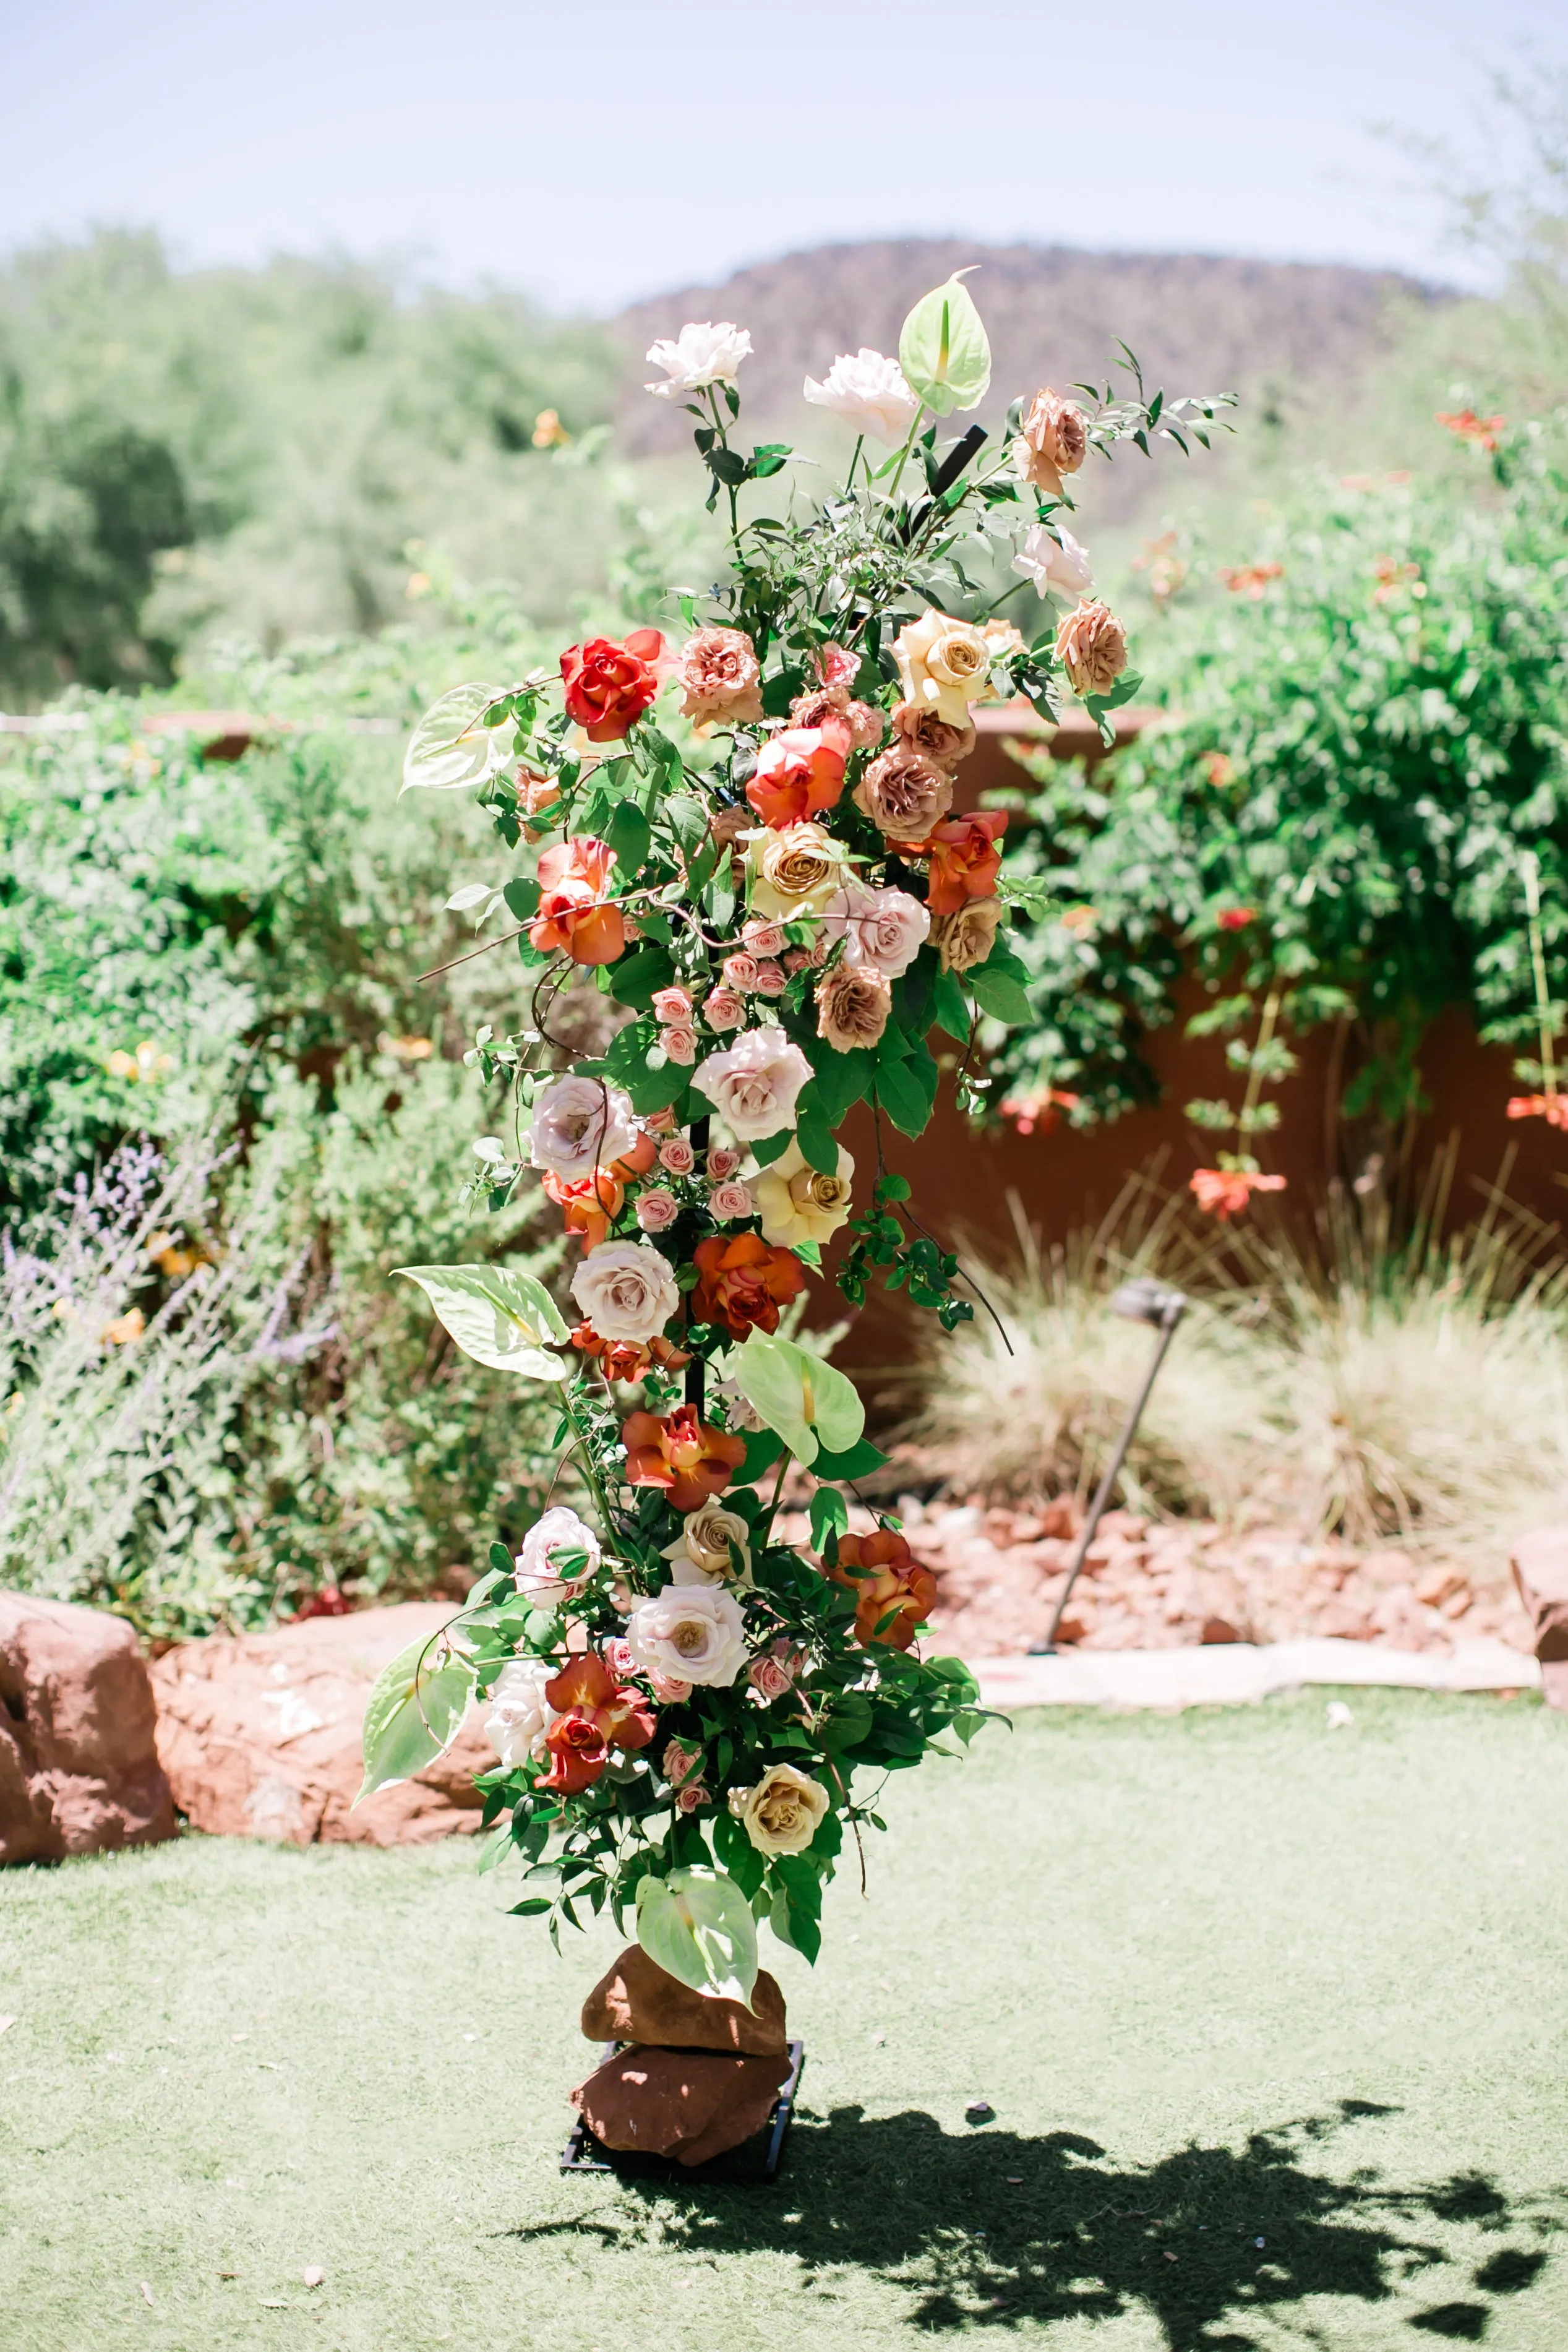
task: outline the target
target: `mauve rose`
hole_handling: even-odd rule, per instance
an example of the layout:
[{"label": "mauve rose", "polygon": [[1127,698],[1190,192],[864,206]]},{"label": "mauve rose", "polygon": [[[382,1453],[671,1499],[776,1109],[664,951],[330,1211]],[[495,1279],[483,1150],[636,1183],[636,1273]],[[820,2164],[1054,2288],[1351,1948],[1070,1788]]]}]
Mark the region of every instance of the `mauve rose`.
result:
[{"label": "mauve rose", "polygon": [[844,721],[850,700],[847,687],[841,685],[825,685],[810,689],[795,698],[789,705],[789,723],[792,728],[820,728],[825,719]]},{"label": "mauve rose", "polygon": [[635,1204],[634,1213],[638,1225],[643,1232],[653,1233],[667,1229],[675,1220],[679,1213],[679,1205],[674,1195],[662,1188],[653,1188],[642,1193]]},{"label": "mauve rose", "polygon": [[722,1182],[734,1174],[741,1165],[742,1154],[728,1147],[711,1147],[706,1155],[706,1172],[714,1182]]},{"label": "mauve rose", "polygon": [[937,949],[941,970],[963,973],[986,961],[991,950],[1003,913],[1000,902],[993,898],[970,900],[948,914],[937,917],[932,928],[932,939]]},{"label": "mauve rose", "polygon": [[706,1204],[709,1213],[716,1223],[725,1223],[755,1214],[755,1204],[750,1191],[745,1183],[730,1181],[719,1184],[709,1193]]},{"label": "mauve rose", "polygon": [[739,630],[708,626],[695,631],[678,650],[674,674],[682,688],[681,716],[699,724],[719,721],[732,725],[754,725],[762,719],[758,663],[751,638]]},{"label": "mauve rose", "polygon": [[914,752],[940,768],[951,771],[972,752],[977,737],[972,719],[960,728],[941,717],[934,709],[911,702],[901,702],[894,709],[891,719],[898,746]]},{"label": "mauve rose", "polygon": [[672,1136],[660,1144],[658,1150],[659,1162],[667,1172],[678,1176],[689,1175],[695,1168],[695,1157],[694,1147],[685,1136]]},{"label": "mauve rose", "polygon": [[570,1181],[591,1175],[597,1165],[609,1165],[632,1149],[637,1139],[637,1125],[630,1097],[620,1089],[586,1077],[568,1074],[549,1083],[536,1099],[530,1139],[530,1164]]},{"label": "mauve rose", "polygon": [[907,892],[896,889],[870,889],[855,882],[824,909],[823,927],[827,938],[843,940],[846,964],[873,967],[889,980],[903,976],[930,932],[930,918],[925,906]]},{"label": "mauve rose", "polygon": [[656,1019],[663,1024],[689,1024],[694,1001],[685,989],[676,984],[655,992],[652,999],[652,1008]]},{"label": "mauve rose", "polygon": [[838,1052],[873,1046],[883,1035],[891,1013],[891,993],[888,981],[873,966],[857,967],[842,962],[827,974],[817,988],[818,1034]]},{"label": "mauve rose", "polygon": [[659,1034],[659,1043],[670,1062],[679,1066],[691,1066],[695,1061],[697,1044],[695,1031],[690,1025],[681,1024],[663,1028]]},{"label": "mauve rose", "polygon": [[814,657],[819,676],[826,686],[852,686],[861,667],[861,656],[831,641],[818,649]]},{"label": "mauve rose", "polygon": [[704,1002],[703,1011],[708,1024],[716,1030],[725,1031],[737,1028],[743,1024],[746,1017],[745,1006],[741,998],[735,991],[726,987],[715,987]]},{"label": "mauve rose", "polygon": [[710,1791],[697,1780],[687,1783],[679,1790],[676,1799],[676,1808],[682,1814],[689,1814],[703,1806],[711,1804],[713,1801]]},{"label": "mauve rose", "polygon": [[1063,665],[1074,692],[1081,696],[1107,694],[1127,664],[1125,628],[1103,602],[1086,599],[1061,621],[1056,636],[1055,653]]},{"label": "mauve rose", "polygon": [[673,1738],[668,1741],[661,1761],[661,1769],[666,1780],[677,1788],[701,1761],[701,1752],[685,1747],[677,1740]]},{"label": "mauve rose", "polygon": [[771,1704],[792,1688],[792,1677],[778,1661],[769,1654],[753,1658],[747,1669],[747,1680],[765,1704]]},{"label": "mauve rose", "polygon": [[748,992],[757,987],[758,960],[749,953],[737,952],[727,957],[722,963],[723,979],[727,986],[738,992]]},{"label": "mauve rose", "polygon": [[746,947],[758,958],[777,956],[786,945],[786,934],[782,926],[775,922],[752,919],[745,924],[742,936]]},{"label": "mauve rose", "polygon": [[952,803],[954,786],[951,774],[931,759],[902,745],[885,751],[867,768],[854,790],[853,799],[887,839],[907,842],[925,840],[946,815]]},{"label": "mauve rose", "polygon": [[1083,464],[1087,450],[1087,422],[1083,411],[1073,402],[1047,386],[1037,394],[1024,419],[1019,441],[1015,446],[1019,471],[1023,478],[1061,497],[1063,488],[1062,476],[1076,472]]},{"label": "mauve rose", "polygon": [[608,1242],[591,1251],[572,1276],[571,1292],[583,1314],[601,1338],[644,1342],[661,1332],[681,1305],[672,1266],[659,1252],[643,1243]]},{"label": "mauve rose", "polygon": [[781,965],[771,958],[763,958],[758,963],[755,991],[766,998],[776,998],[783,993],[786,986],[786,974]]},{"label": "mauve rose", "polygon": [[689,1682],[653,1671],[648,1677],[654,1695],[663,1705],[678,1705],[689,1700],[694,1685]]}]

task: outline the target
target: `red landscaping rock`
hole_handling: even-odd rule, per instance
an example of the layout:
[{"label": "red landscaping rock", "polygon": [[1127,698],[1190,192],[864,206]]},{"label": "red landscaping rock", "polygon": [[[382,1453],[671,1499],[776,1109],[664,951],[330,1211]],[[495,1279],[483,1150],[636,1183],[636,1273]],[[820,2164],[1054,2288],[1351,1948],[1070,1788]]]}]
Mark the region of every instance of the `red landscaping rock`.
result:
[{"label": "red landscaping rock", "polygon": [[304,1845],[313,1843],[421,1843],[478,1829],[482,1801],[472,1776],[495,1763],[475,1712],[449,1753],[413,1780],[379,1792],[351,1811],[362,1777],[361,1733],[369,1692],[380,1670],[415,1638],[432,1635],[455,1614],[450,1603],[406,1603],[340,1616],[319,1616],[257,1634],[192,1642],[171,1650],[152,1668],[158,1709],[158,1751],[179,1808],[197,1829],[214,1834],[246,1835]]},{"label": "red landscaping rock", "polygon": [[586,1999],[581,2014],[581,2031],[591,2041],[613,2040],[686,2050],[709,2050],[772,2058],[787,2052],[784,1998],[776,1979],[766,1970],[757,1976],[751,2012],[737,2000],[708,1996],[683,1985],[634,1944],[623,1951]]},{"label": "red landscaping rock", "polygon": [[684,2166],[692,2167],[737,2146],[763,2126],[789,2069],[789,2055],[760,2056],[636,2046],[604,2061],[570,2096],[599,2140],[608,2149],[669,2156]]},{"label": "red landscaping rock", "polygon": [[171,1791],[155,1747],[154,1706],[148,1671],[130,1625],[107,1612],[0,1591],[0,1864],[43,1861],[159,1842],[176,1833]]},{"label": "red landscaping rock", "polygon": [[1534,1640],[1534,1653],[1542,1665],[1543,1696],[1550,1706],[1568,1711],[1568,1527],[1532,1531],[1518,1539],[1511,1560],[1520,1597],[1530,1618]]}]

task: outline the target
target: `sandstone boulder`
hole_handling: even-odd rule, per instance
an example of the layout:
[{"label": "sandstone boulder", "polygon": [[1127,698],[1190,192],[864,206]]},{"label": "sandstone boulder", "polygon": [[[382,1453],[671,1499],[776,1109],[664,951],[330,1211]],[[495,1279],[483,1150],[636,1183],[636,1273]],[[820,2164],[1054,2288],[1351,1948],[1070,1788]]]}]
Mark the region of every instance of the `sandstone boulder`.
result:
[{"label": "sandstone boulder", "polygon": [[657,2154],[691,2168],[739,2145],[764,2126],[790,2065],[789,2054],[764,2056],[638,2046],[605,2060],[570,2096],[601,2145],[614,2151]]},{"label": "sandstone boulder", "polygon": [[653,2044],[681,2050],[698,2050],[770,2057],[786,2053],[785,2006],[781,1990],[769,1972],[758,1971],[754,1990],[752,2012],[736,2000],[707,1996],[684,1985],[651,1959],[639,1945],[625,1949],[586,1999],[581,2014],[582,2032],[590,2040]]},{"label": "sandstone boulder", "polygon": [[1548,1705],[1568,1711],[1568,1526],[1533,1531],[1517,1539],[1511,1562],[1516,1585],[1532,1627],[1535,1655],[1542,1664],[1542,1692]]},{"label": "sandstone boulder", "polygon": [[451,1603],[406,1603],[340,1616],[319,1616],[257,1634],[192,1642],[168,1652],[152,1669],[158,1707],[158,1750],[180,1810],[203,1832],[292,1843],[420,1843],[478,1828],[482,1801],[472,1777],[496,1761],[474,1713],[448,1754],[411,1781],[379,1792],[351,1811],[361,1780],[361,1733],[369,1692],[380,1670],[416,1637],[432,1635],[455,1614]]},{"label": "sandstone boulder", "polygon": [[170,1788],[156,1753],[153,1696],[147,1669],[131,1626],[105,1612],[0,1591],[0,1864],[39,1861],[158,1842],[176,1833]]}]

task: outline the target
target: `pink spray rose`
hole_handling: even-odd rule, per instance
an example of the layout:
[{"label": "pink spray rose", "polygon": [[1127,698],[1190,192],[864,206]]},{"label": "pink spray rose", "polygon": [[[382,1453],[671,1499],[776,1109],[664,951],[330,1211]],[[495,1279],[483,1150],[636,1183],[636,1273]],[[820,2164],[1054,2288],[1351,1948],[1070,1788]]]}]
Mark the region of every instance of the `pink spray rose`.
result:
[{"label": "pink spray rose", "polygon": [[652,1000],[652,1008],[657,1020],[663,1024],[689,1024],[693,1008],[693,1001],[686,990],[676,984],[655,992]]},{"label": "pink spray rose", "polygon": [[696,1055],[696,1039],[695,1031],[690,1025],[683,1025],[665,1027],[660,1031],[659,1042],[670,1062],[679,1066],[689,1066],[695,1063]]},{"label": "pink spray rose", "polygon": [[710,1791],[699,1781],[689,1781],[679,1790],[676,1800],[677,1809],[681,1813],[689,1814],[705,1805],[710,1805],[713,1801]]},{"label": "pink spray rose", "polygon": [[639,1226],[645,1234],[665,1230],[674,1222],[679,1213],[679,1204],[672,1193],[662,1188],[653,1188],[643,1192],[636,1202],[634,1213]]},{"label": "pink spray rose", "polygon": [[777,956],[786,945],[786,934],[782,926],[775,922],[753,919],[745,924],[742,935],[746,947],[758,958]]},{"label": "pink spray rose", "polygon": [[786,986],[786,975],[781,964],[770,958],[764,958],[759,961],[757,967],[756,992],[766,998],[776,998],[783,993]]},{"label": "pink spray rose", "polygon": [[657,1148],[660,1165],[670,1174],[683,1176],[692,1173],[696,1163],[694,1147],[685,1136],[676,1135],[668,1138]]},{"label": "pink spray rose", "polygon": [[665,1705],[680,1705],[691,1697],[693,1685],[689,1682],[652,1671],[648,1678],[657,1700]]},{"label": "pink spray rose", "polygon": [[710,992],[704,1003],[704,1014],[710,1026],[717,1030],[729,1030],[742,1026],[746,1018],[744,1003],[736,991],[727,987],[716,987]]},{"label": "pink spray rose", "polygon": [[739,1169],[743,1155],[731,1148],[716,1146],[710,1149],[706,1155],[706,1171],[711,1181],[716,1183],[723,1182]]},{"label": "pink spray rose", "polygon": [[639,1671],[636,1662],[628,1642],[623,1636],[615,1636],[604,1643],[602,1653],[606,1665],[615,1681],[620,1684]]},{"label": "pink spray rose", "polygon": [[757,959],[747,952],[736,952],[726,958],[722,966],[723,979],[729,988],[739,992],[748,992],[756,988],[758,969]]},{"label": "pink spray rose", "polygon": [[744,1183],[732,1181],[718,1184],[709,1195],[707,1202],[709,1212],[716,1223],[728,1223],[755,1213],[755,1203],[749,1190]]},{"label": "pink spray rose", "polygon": [[792,1685],[792,1677],[784,1665],[770,1654],[753,1657],[747,1669],[747,1680],[765,1704],[771,1704],[789,1691]]},{"label": "pink spray rose", "polygon": [[661,1764],[664,1779],[677,1788],[701,1761],[700,1751],[688,1748],[673,1738],[667,1743]]}]

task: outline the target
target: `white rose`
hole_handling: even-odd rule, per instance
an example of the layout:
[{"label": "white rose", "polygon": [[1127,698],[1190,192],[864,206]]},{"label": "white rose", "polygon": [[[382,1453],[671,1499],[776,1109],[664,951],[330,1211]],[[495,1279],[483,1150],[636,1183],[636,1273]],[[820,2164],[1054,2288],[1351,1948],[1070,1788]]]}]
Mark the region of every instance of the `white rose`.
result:
[{"label": "white rose", "polygon": [[739,364],[753,351],[749,333],[730,323],[688,322],[682,328],[678,340],[657,340],[645,355],[649,362],[665,370],[667,382],[648,383],[644,388],[660,398],[680,398],[720,382],[733,383]]},{"label": "white rose", "polygon": [[1071,531],[1059,523],[1050,529],[1038,522],[1028,530],[1021,549],[1014,557],[1011,567],[1016,572],[1032,581],[1041,596],[1050,592],[1072,601],[1093,593],[1093,582],[1088,551]]},{"label": "white rose", "polygon": [[483,1727],[502,1765],[512,1769],[528,1760],[544,1760],[546,1737],[557,1716],[545,1696],[546,1686],[557,1670],[547,1661],[517,1658],[506,1666],[490,1694],[490,1711]]},{"label": "white rose", "polygon": [[567,1075],[553,1081],[538,1097],[534,1107],[530,1145],[530,1164],[570,1181],[591,1175],[597,1166],[607,1166],[631,1150],[639,1132],[629,1096],[593,1078]]},{"label": "white rose", "polygon": [[[752,1589],[749,1526],[741,1516],[710,1500],[685,1517],[681,1537],[664,1549],[663,1556],[671,1562],[674,1583],[679,1587],[707,1583],[745,1591]],[[738,1570],[733,1564],[731,1545],[739,1559]]]},{"label": "white rose", "polygon": [[[514,1564],[521,1588],[542,1606],[549,1605],[593,1573],[600,1564],[601,1548],[597,1536],[570,1507],[551,1507],[527,1534]],[[553,1554],[580,1551],[586,1554],[586,1566],[564,1579],[555,1571]]]},{"label": "white rose", "polygon": [[734,1790],[729,1792],[729,1810],[742,1823],[754,1848],[767,1855],[800,1853],[809,1845],[830,1805],[827,1792],[819,1783],[792,1765],[783,1763],[771,1766],[759,1782],[748,1790]]},{"label": "white rose", "polygon": [[863,346],[856,355],[839,355],[822,381],[805,380],[804,396],[808,402],[829,409],[848,420],[857,431],[892,447],[904,440],[920,406],[896,362]]},{"label": "white rose", "polygon": [[853,882],[823,909],[823,928],[830,939],[843,940],[845,961],[855,966],[873,966],[889,980],[901,976],[915,957],[930,931],[930,917],[926,907],[910,894],[895,888],[872,889]]},{"label": "white rose", "polygon": [[840,1145],[836,1172],[828,1176],[808,1164],[798,1143],[792,1141],[784,1153],[751,1181],[762,1223],[762,1237],[770,1244],[792,1246],[804,1239],[825,1244],[842,1226],[850,1216],[854,1163],[851,1155]]},{"label": "white rose", "polygon": [[669,1260],[647,1243],[605,1242],[589,1253],[573,1276],[570,1290],[584,1316],[601,1339],[643,1343],[659,1334],[679,1307],[680,1295]]},{"label": "white rose", "polygon": [[635,1605],[628,1620],[626,1638],[637,1663],[647,1672],[693,1685],[728,1686],[736,1681],[747,1663],[744,1622],[738,1604],[729,1592],[709,1583],[688,1587],[674,1585]]},{"label": "white rose", "polygon": [[752,1143],[791,1125],[797,1097],[812,1074],[810,1063],[779,1026],[768,1024],[745,1033],[733,1045],[707,1056],[695,1072],[694,1084],[709,1098],[738,1140]]}]

